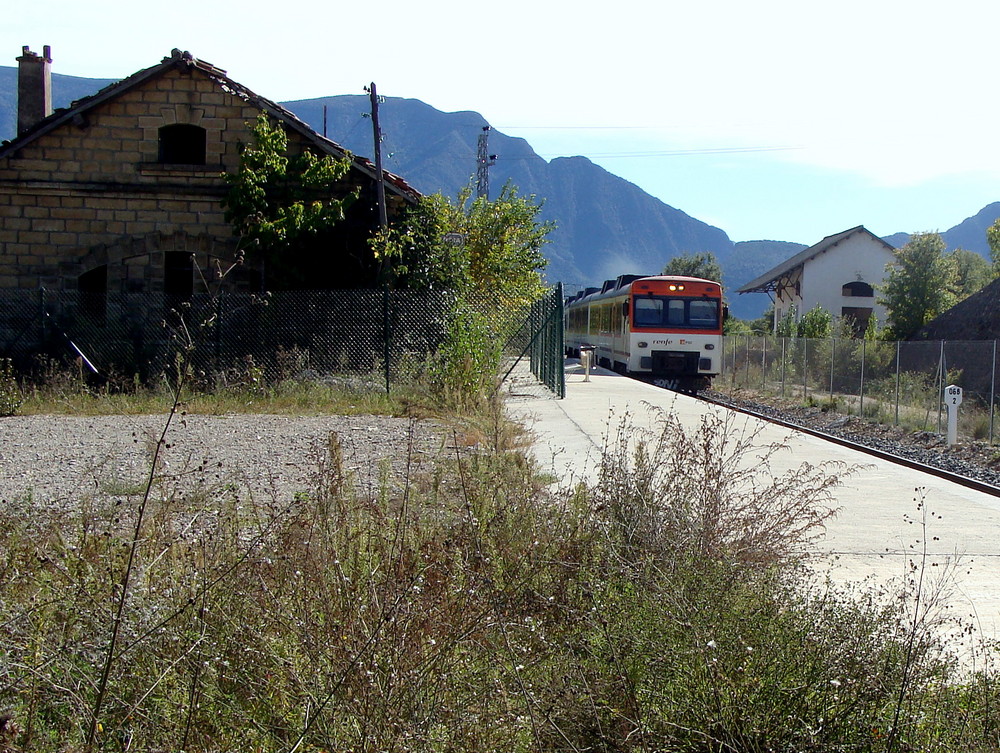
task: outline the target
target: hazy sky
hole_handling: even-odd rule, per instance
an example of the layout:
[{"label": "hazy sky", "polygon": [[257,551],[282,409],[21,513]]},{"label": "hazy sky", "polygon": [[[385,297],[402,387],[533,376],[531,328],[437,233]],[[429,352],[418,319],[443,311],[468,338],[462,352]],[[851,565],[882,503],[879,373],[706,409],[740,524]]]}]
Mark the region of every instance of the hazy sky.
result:
[{"label": "hazy sky", "polygon": [[257,93],[278,101],[360,93],[373,80],[381,95],[417,98],[442,111],[475,110],[502,133],[526,138],[542,157],[583,155],[684,212],[724,229],[733,240],[772,239],[810,243],[861,223],[877,234],[948,229],[1000,197],[1000,98],[989,82],[997,79],[1000,3],[968,0],[843,0],[833,3],[782,0],[694,2],[620,0],[610,3],[511,0],[489,3],[449,0],[359,2],[201,3],[180,5],[51,0],[19,6],[0,29],[0,64],[13,66],[24,44],[36,52],[51,44],[55,73],[117,79],[158,62],[176,46],[216,65]]}]

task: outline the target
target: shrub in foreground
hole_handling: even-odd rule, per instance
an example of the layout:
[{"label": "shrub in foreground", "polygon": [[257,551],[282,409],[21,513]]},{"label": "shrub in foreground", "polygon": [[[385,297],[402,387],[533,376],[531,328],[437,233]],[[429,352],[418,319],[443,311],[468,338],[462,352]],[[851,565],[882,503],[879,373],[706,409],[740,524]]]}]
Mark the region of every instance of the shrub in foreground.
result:
[{"label": "shrub in foreground", "polygon": [[[252,500],[222,480],[187,493],[154,496],[136,547],[137,562],[97,728],[96,747],[103,750],[610,751],[859,751],[989,749],[996,747],[996,691],[991,676],[960,677],[925,619],[916,621],[897,593],[843,592],[813,580],[802,566],[806,545],[830,513],[831,469],[802,468],[785,475],[761,470],[780,447],[761,447],[755,434],[713,419],[692,430],[665,414],[658,436],[640,437],[625,424],[607,448],[599,481],[564,494],[541,488],[526,461],[499,429],[470,450],[457,431],[444,437],[436,466],[399,480],[386,470],[382,487],[367,491],[354,484],[336,434],[315,449],[316,482],[292,499]],[[1,703],[8,709],[3,744],[12,750],[71,751],[84,749],[127,551],[131,549],[134,497],[93,495],[62,514],[39,514],[38,500],[7,500],[0,514]]]}]

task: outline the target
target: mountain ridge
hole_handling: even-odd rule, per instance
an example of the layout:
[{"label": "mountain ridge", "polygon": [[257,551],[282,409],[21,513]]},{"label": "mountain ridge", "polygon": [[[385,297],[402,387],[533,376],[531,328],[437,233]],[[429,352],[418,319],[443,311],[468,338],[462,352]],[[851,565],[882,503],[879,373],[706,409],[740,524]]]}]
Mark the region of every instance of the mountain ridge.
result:
[{"label": "mountain ridge", "polygon": [[[582,156],[558,157],[548,161],[538,155],[526,140],[489,129],[489,151],[498,157],[490,172],[491,196],[508,182],[523,196],[535,196],[542,204],[541,217],[557,224],[544,251],[550,261],[546,278],[566,283],[567,292],[627,273],[657,274],[671,257],[684,253],[713,252],[720,261],[725,287],[735,289],[807,246],[784,241],[764,240],[733,242],[725,231],[688,215]],[[479,135],[490,125],[482,115],[473,111],[442,112],[416,98],[388,97],[380,106],[383,166],[426,194],[438,192],[454,198],[463,187],[474,187]],[[335,95],[280,103],[308,125],[353,152],[370,158],[374,156],[369,97],[362,95]],[[1000,215],[1000,202],[994,202],[942,234],[949,248],[963,247],[990,258],[984,232]],[[61,108],[114,82],[52,73],[53,107]],[[0,66],[0,139],[13,137],[16,126],[17,68]],[[731,309],[740,319],[756,317],[768,304],[765,296],[732,296]],[[884,239],[898,247],[907,241],[909,233],[896,233]]]}]

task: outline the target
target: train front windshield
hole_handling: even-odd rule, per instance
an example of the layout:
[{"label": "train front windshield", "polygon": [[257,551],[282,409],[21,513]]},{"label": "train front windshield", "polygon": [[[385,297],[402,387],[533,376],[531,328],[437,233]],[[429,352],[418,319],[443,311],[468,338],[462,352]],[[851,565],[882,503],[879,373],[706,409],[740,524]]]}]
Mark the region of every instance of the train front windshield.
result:
[{"label": "train front windshield", "polygon": [[689,298],[647,295],[634,297],[634,326],[654,328],[714,329],[719,328],[719,306],[717,300],[705,298]]}]

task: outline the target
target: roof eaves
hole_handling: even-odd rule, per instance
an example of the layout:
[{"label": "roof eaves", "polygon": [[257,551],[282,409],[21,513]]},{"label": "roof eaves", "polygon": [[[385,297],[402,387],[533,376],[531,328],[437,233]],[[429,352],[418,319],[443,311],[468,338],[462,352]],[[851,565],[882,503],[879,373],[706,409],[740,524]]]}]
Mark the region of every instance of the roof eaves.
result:
[{"label": "roof eaves", "polygon": [[23,133],[11,140],[0,143],[0,157],[9,156],[44,135],[68,122],[80,117],[93,108],[119,95],[130,88],[158,75],[164,70],[176,64],[176,59],[166,57],[161,63],[139,71],[119,81],[104,87],[94,94],[75,101],[67,108],[59,108]]},{"label": "roof eaves", "polygon": [[780,278],[786,276],[798,267],[802,266],[813,258],[835,246],[849,237],[859,232],[864,232],[883,245],[890,251],[895,250],[892,246],[876,236],[862,226],[858,226],[826,237],[816,244],[801,251],[799,253],[738,289],[737,293],[769,292],[775,289]]},{"label": "roof eaves", "polygon": [[[256,93],[230,78],[223,72],[217,71],[209,74],[224,90],[249,102],[296,132],[310,142],[324,153],[337,158],[349,157],[356,168],[373,180],[377,178],[377,169],[367,158],[356,155],[330,139],[319,134],[293,113],[279,104]],[[416,202],[422,195],[401,177],[383,170],[383,178],[393,191],[409,201]]]},{"label": "roof eaves", "polygon": [[[281,105],[257,94],[243,85],[228,77],[226,71],[195,57],[188,52],[173,49],[170,57],[164,58],[159,64],[137,72],[90,95],[72,103],[69,108],[61,108],[13,140],[0,144],[0,157],[9,156],[33,141],[129,89],[162,73],[170,67],[184,66],[198,69],[210,77],[226,91],[247,101],[276,118],[308,140],[324,153],[339,158],[350,157],[355,168],[375,181],[378,171],[369,159],[352,154],[335,142],[317,133],[303,121]],[[383,170],[383,177],[390,190],[412,203],[420,198],[421,194],[401,177]]]}]

